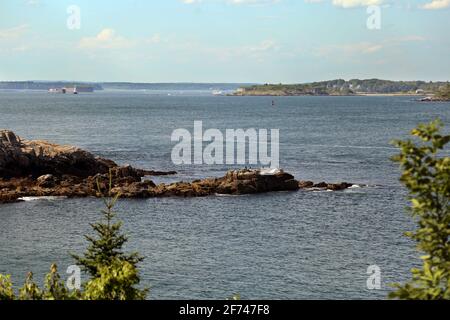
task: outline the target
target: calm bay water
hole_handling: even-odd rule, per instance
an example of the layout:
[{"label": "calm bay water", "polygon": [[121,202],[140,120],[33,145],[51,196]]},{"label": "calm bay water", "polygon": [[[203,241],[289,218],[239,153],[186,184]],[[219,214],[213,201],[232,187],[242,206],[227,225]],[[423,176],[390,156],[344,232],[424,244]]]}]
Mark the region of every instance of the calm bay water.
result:
[{"label": "calm bay water", "polygon": [[[405,212],[405,191],[398,182],[399,170],[388,158],[397,152],[389,143],[392,139],[404,137],[417,123],[431,120],[438,116],[448,125],[450,118],[450,104],[420,104],[409,97],[277,97],[275,107],[271,106],[271,97],[213,97],[205,92],[109,92],[76,95],[52,95],[42,92],[0,92],[0,128],[10,129],[26,139],[46,139],[57,143],[76,145],[120,163],[151,169],[180,171],[177,177],[156,180],[186,180],[209,176],[221,176],[230,166],[173,166],[170,157],[173,144],[169,139],[173,130],[179,128],[193,129],[194,120],[202,120],[205,129],[248,128],[280,129],[280,163],[285,170],[304,180],[335,182],[345,181],[369,185],[369,187],[338,192],[309,192],[279,193],[251,196],[178,199],[121,200],[118,206],[119,215],[130,238],[127,249],[139,251],[146,259],[141,265],[143,283],[151,286],[150,299],[225,298],[237,292],[245,299],[347,299],[351,298],[380,299],[386,296],[390,282],[405,280],[418,255],[413,249],[413,244],[401,234],[414,226]],[[90,232],[89,222],[98,221],[101,201],[94,199],[58,199],[30,201],[0,206],[0,273],[11,273],[15,282],[21,283],[30,269],[39,281],[52,262],[57,262],[62,271],[73,262],[67,252],[82,253],[86,244],[82,235]],[[374,264],[381,266],[383,290],[370,292],[366,287],[367,267]]]}]

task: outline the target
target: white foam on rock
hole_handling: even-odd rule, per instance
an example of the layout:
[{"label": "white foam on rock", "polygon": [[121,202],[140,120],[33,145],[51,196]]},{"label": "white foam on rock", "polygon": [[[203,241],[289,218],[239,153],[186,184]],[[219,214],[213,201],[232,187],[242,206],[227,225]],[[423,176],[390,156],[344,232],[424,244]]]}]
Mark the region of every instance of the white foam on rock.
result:
[{"label": "white foam on rock", "polygon": [[261,169],[259,173],[261,175],[274,175],[282,172],[281,171],[281,170],[277,168],[264,168],[266,169]]},{"label": "white foam on rock", "polygon": [[65,199],[68,197],[64,196],[39,196],[37,197],[24,197],[18,198],[18,200],[23,201],[29,201],[46,200],[56,200]]}]

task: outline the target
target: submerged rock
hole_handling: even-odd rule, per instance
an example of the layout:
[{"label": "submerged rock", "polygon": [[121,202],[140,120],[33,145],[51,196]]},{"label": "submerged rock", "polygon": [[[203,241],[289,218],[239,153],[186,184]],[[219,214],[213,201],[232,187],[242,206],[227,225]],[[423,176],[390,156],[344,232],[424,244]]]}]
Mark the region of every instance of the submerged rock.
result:
[{"label": "submerged rock", "polygon": [[450,100],[450,99],[445,97],[440,97],[435,95],[433,96],[427,96],[418,100],[418,101],[423,102],[449,102]]},{"label": "submerged rock", "polygon": [[299,188],[302,189],[312,188],[314,186],[314,182],[310,181],[300,181],[299,184]]},{"label": "submerged rock", "polygon": [[15,192],[4,191],[0,191],[0,204],[10,203],[19,201],[20,196]]},{"label": "submerged rock", "polygon": [[353,184],[344,182],[337,184],[328,184],[327,187],[328,190],[337,191],[339,191],[347,189],[353,186]]},{"label": "submerged rock", "polygon": [[329,183],[323,182],[315,184],[314,182],[310,181],[300,181],[299,184],[299,188],[302,189],[319,189],[335,191],[341,191],[349,188],[353,186],[355,184],[345,182],[339,183]]}]

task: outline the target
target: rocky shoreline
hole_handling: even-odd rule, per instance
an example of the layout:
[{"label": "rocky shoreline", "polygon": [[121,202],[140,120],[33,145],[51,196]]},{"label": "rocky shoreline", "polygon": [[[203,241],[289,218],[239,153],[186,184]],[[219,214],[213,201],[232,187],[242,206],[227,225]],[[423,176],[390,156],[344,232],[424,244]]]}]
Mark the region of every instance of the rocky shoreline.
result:
[{"label": "rocky shoreline", "polygon": [[450,102],[450,99],[438,97],[436,96],[427,96],[425,97],[420,99],[417,101],[424,102]]},{"label": "rocky shoreline", "polygon": [[170,184],[156,184],[144,177],[167,175],[176,175],[175,171],[168,172],[138,169],[128,165],[120,166],[111,160],[97,157],[86,151],[72,146],[63,146],[39,140],[27,141],[20,138],[11,131],[0,130],[0,203],[6,203],[18,201],[24,197],[60,196],[71,197],[101,197],[107,195],[111,184],[111,194],[119,193],[122,198],[143,198],[176,196],[181,197],[201,197],[218,194],[232,195],[251,194],[280,191],[295,191],[301,189],[326,189],[335,191],[347,189],[353,185],[348,183],[330,184],[323,182],[318,184],[308,181],[297,181],[292,175],[281,170],[268,171],[262,170],[239,170],[229,171],[225,176],[218,178],[210,178],[188,182],[178,182]]}]

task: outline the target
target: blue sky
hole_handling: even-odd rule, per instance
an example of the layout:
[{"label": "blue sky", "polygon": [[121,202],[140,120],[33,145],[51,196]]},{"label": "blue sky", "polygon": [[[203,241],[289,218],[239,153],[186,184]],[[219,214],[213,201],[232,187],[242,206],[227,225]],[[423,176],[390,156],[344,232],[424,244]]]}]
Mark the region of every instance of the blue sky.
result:
[{"label": "blue sky", "polygon": [[[174,0],[0,0],[0,80],[67,80],[157,82],[253,82],[292,83],[341,78],[378,78],[398,80],[450,80],[450,0]],[[71,4],[80,9],[80,29],[67,28],[67,19],[77,16],[67,12]],[[380,12],[379,19],[366,11],[370,5]],[[367,28],[368,18],[379,23],[379,29]]]}]

